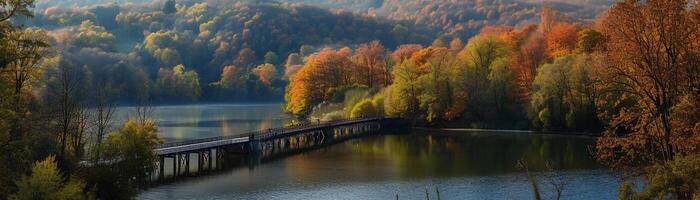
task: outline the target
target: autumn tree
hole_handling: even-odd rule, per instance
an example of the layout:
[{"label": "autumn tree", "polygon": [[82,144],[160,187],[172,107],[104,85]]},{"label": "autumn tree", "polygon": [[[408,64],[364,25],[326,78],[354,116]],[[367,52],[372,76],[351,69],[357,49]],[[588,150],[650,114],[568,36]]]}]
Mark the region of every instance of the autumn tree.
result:
[{"label": "autumn tree", "polygon": [[303,65],[303,58],[297,53],[292,53],[290,54],[289,54],[285,64],[284,67],[284,76],[285,78],[289,78],[291,77],[298,72],[298,71]]},{"label": "autumn tree", "polygon": [[697,4],[689,4],[684,0],[627,1],[616,3],[608,12],[602,23],[602,32],[606,39],[606,55],[609,61],[603,72],[605,83],[621,94],[621,98],[608,99],[617,104],[624,104],[623,100],[632,99],[635,103],[620,109],[614,113],[609,126],[597,143],[597,155],[600,160],[615,167],[633,167],[669,161],[675,156],[688,154],[690,147],[699,145],[689,138],[693,136],[684,134],[680,127],[674,125],[674,121],[687,119],[674,117],[673,108],[686,96],[697,96],[698,86],[697,82],[700,53],[700,47],[697,41],[699,37],[700,23],[697,18],[700,10]]},{"label": "autumn tree", "polygon": [[260,81],[264,84],[268,86],[270,86],[273,81],[273,80],[277,78],[277,73],[278,73],[274,65],[267,63],[265,64],[260,65],[252,70],[253,74],[257,75]]},{"label": "autumn tree", "polygon": [[539,28],[541,33],[547,34],[549,32],[559,23],[565,23],[569,21],[570,20],[568,16],[567,16],[563,13],[553,8],[552,7],[549,3],[545,3],[542,7],[540,11],[540,23]]},{"label": "autumn tree", "polygon": [[445,41],[445,37],[443,36],[439,36],[434,40],[430,46],[433,47],[439,48],[443,48],[448,47],[447,43]]},{"label": "autumn tree", "polygon": [[353,78],[351,72],[354,71],[354,65],[346,53],[330,49],[324,49],[308,57],[307,61],[297,74],[291,77],[291,81],[287,88],[285,99],[287,100],[286,111],[298,115],[305,115],[310,113],[313,106],[324,101],[330,100],[339,87],[347,86],[352,84]]},{"label": "autumn tree", "polygon": [[247,68],[251,66],[256,58],[255,53],[252,49],[248,48],[242,48],[238,53],[235,63],[238,66],[242,66]]},{"label": "autumn tree", "polygon": [[460,38],[458,37],[456,37],[450,42],[449,49],[452,53],[456,55],[458,53],[464,48],[464,44]]},{"label": "autumn tree", "polygon": [[243,69],[239,67],[235,66],[226,66],[223,70],[220,81],[217,83],[223,87],[228,88],[244,88],[247,80],[246,71]]},{"label": "autumn tree", "polygon": [[578,38],[578,26],[568,23],[556,23],[551,29],[545,36],[546,50],[547,55],[553,58],[569,54],[573,52],[577,46]]},{"label": "autumn tree", "polygon": [[516,78],[517,94],[517,98],[522,102],[527,102],[530,97],[530,92],[536,69],[544,58],[544,52],[545,48],[542,33],[537,30],[538,26],[533,24],[519,28],[515,28],[507,26],[489,26],[482,29],[480,35],[492,35],[501,38],[512,52],[508,66],[510,73]]},{"label": "autumn tree", "polygon": [[386,51],[382,45],[378,41],[374,41],[367,44],[363,44],[358,48],[353,60],[360,68],[363,74],[362,75],[363,78],[359,80],[361,84],[371,87],[377,84],[381,84],[385,86],[389,85],[391,82],[391,74],[390,65],[386,62],[388,60]]},{"label": "autumn tree", "polygon": [[392,52],[392,58],[396,64],[400,64],[401,63],[406,59],[410,58],[413,54],[414,53],[422,49],[423,48],[421,45],[417,44],[405,44],[407,45],[402,45]]},{"label": "autumn tree", "polygon": [[536,30],[537,26],[531,25],[518,30],[513,31],[508,34],[505,40],[514,51],[511,59],[510,68],[516,79],[518,90],[518,95],[517,95],[521,102],[526,102],[530,100],[532,84],[536,73],[536,69],[544,59],[545,48],[542,34]]}]

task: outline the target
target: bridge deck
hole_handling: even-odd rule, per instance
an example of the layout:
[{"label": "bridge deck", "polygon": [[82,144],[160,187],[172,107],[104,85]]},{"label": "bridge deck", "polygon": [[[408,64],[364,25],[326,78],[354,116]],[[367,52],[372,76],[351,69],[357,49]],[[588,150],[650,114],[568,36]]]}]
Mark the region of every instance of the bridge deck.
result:
[{"label": "bridge deck", "polygon": [[177,142],[168,143],[160,145],[154,151],[159,155],[167,155],[171,154],[189,152],[198,150],[207,149],[234,144],[249,142],[251,134],[256,139],[267,139],[280,137],[325,128],[340,126],[379,120],[384,119],[381,117],[375,117],[371,118],[366,118],[334,121],[315,124],[308,124],[291,127],[262,130],[241,134],[227,136],[223,136],[199,139]]}]

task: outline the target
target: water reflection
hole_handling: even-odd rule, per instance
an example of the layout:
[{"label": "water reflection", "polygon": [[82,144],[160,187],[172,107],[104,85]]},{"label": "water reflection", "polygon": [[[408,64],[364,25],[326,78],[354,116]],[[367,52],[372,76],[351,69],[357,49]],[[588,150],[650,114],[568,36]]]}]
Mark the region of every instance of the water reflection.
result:
[{"label": "water reflection", "polygon": [[596,168],[597,164],[586,149],[595,141],[586,137],[569,137],[553,135],[533,134],[487,133],[461,132],[431,131],[415,131],[412,136],[393,135],[369,139],[353,141],[343,144],[348,149],[350,154],[385,157],[395,170],[396,175],[401,178],[444,177],[500,174],[521,171],[516,165],[518,160],[525,160],[535,169],[545,169],[547,162],[554,168],[563,170]]},{"label": "water reflection", "polygon": [[[168,106],[155,106],[151,117],[156,120],[159,128],[159,134],[168,142],[219,136],[239,134],[251,131],[276,127],[280,127],[292,119],[282,112],[280,104],[222,104],[220,105],[190,105]],[[135,114],[135,107],[119,107],[116,112],[117,124],[121,124],[125,119]]]},{"label": "water reflection", "polygon": [[435,186],[440,187],[443,199],[528,199],[532,197],[526,178],[516,166],[517,159],[525,159],[536,169],[542,169],[548,161],[571,182],[565,190],[565,197],[573,199],[607,199],[614,196],[619,183],[612,173],[597,166],[587,149],[594,142],[593,138],[519,133],[489,133],[434,131],[423,131],[410,133],[382,135],[353,140],[281,159],[269,161],[255,166],[244,166],[211,176],[197,178],[152,188],[141,195],[140,199],[331,199],[393,199],[397,193],[404,199],[425,199],[425,188],[433,190]]}]

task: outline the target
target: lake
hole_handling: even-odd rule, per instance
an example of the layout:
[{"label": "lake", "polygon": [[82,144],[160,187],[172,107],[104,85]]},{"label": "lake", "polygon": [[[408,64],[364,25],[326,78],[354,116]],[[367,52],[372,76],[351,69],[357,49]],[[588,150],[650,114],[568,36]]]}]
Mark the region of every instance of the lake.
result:
[{"label": "lake", "polygon": [[[281,104],[212,104],[208,105],[186,105],[158,106],[152,107],[149,116],[157,121],[159,134],[166,142],[172,142],[195,139],[246,133],[251,131],[260,130],[276,127],[280,127],[286,122],[291,121],[291,116],[283,113]],[[115,113],[116,121],[121,122],[130,117],[135,116],[135,107],[119,107]]]},{"label": "lake", "polygon": [[[546,196],[554,195],[550,182],[564,186],[562,199],[615,199],[620,182],[616,174],[597,165],[589,150],[596,140],[590,137],[553,135],[530,133],[452,131],[425,129],[416,129],[409,133],[395,132],[352,140],[308,152],[266,162],[253,166],[247,165],[206,176],[183,180],[150,188],[139,195],[138,199],[395,199],[398,193],[399,199],[426,199],[426,189],[431,199],[437,199],[436,188],[439,192],[441,199],[532,199],[532,192],[524,170],[517,166],[519,160],[525,160],[533,171],[543,171],[534,173]],[[244,133],[248,131],[281,126],[292,118],[283,113],[279,104],[253,104],[249,105],[208,105],[156,106],[152,115],[159,125],[159,134],[169,141],[173,141]],[[132,108],[121,108],[118,113],[121,118],[126,117]]]}]

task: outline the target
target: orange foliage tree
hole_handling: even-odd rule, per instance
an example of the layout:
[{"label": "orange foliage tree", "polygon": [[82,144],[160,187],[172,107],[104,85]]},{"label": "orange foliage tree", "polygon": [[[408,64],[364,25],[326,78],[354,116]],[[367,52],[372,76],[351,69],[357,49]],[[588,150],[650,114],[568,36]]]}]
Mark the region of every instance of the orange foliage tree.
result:
[{"label": "orange foliage tree", "polygon": [[257,75],[259,78],[260,82],[268,86],[270,86],[273,80],[277,78],[278,73],[275,66],[271,64],[267,63],[258,66],[252,70],[253,74]]},{"label": "orange foliage tree", "polygon": [[553,58],[561,56],[572,53],[575,48],[576,48],[578,39],[578,34],[579,28],[575,25],[568,23],[556,23],[551,29],[545,36],[546,47],[546,52],[548,56]]},{"label": "orange foliage tree", "polygon": [[511,58],[510,68],[516,79],[516,84],[518,88],[518,97],[522,102],[526,102],[530,99],[532,83],[534,79],[534,75],[539,64],[544,58],[544,47],[541,33],[536,31],[537,29],[537,25],[530,25],[518,30],[513,30],[509,32],[505,33],[501,36],[508,45],[514,52]]},{"label": "orange foliage tree", "polygon": [[344,51],[337,51],[330,49],[323,49],[307,58],[307,62],[294,76],[290,78],[291,82],[287,88],[287,92],[285,98],[287,102],[286,111],[296,115],[305,115],[310,113],[312,108],[319,103],[331,99],[334,93],[338,88],[351,85],[353,82],[352,72],[355,67],[348,56]]},{"label": "orange foliage tree", "polygon": [[652,0],[643,2],[629,1],[617,3],[611,8],[603,21],[603,34],[606,38],[606,52],[609,62],[603,74],[609,89],[619,93],[621,98],[607,99],[617,105],[629,104],[617,110],[609,111],[612,119],[607,130],[597,143],[597,155],[600,160],[615,167],[633,167],[656,163],[662,163],[672,159],[677,155],[697,153],[698,142],[698,122],[697,114],[685,113],[690,110],[697,112],[698,82],[700,63],[700,47],[697,42],[700,37],[699,5],[689,5],[686,0]]},{"label": "orange foliage tree", "polygon": [[356,54],[353,59],[357,65],[362,67],[363,74],[364,80],[358,80],[361,84],[366,85],[371,87],[377,84],[381,84],[384,86],[390,85],[391,81],[391,71],[390,66],[388,62],[387,52],[383,46],[376,40],[366,44],[362,44],[357,50]]},{"label": "orange foliage tree", "polygon": [[392,58],[397,65],[401,63],[404,60],[411,57],[414,53],[422,49],[423,48],[421,45],[417,44],[408,44],[406,45],[402,45],[397,48],[392,54]]}]

